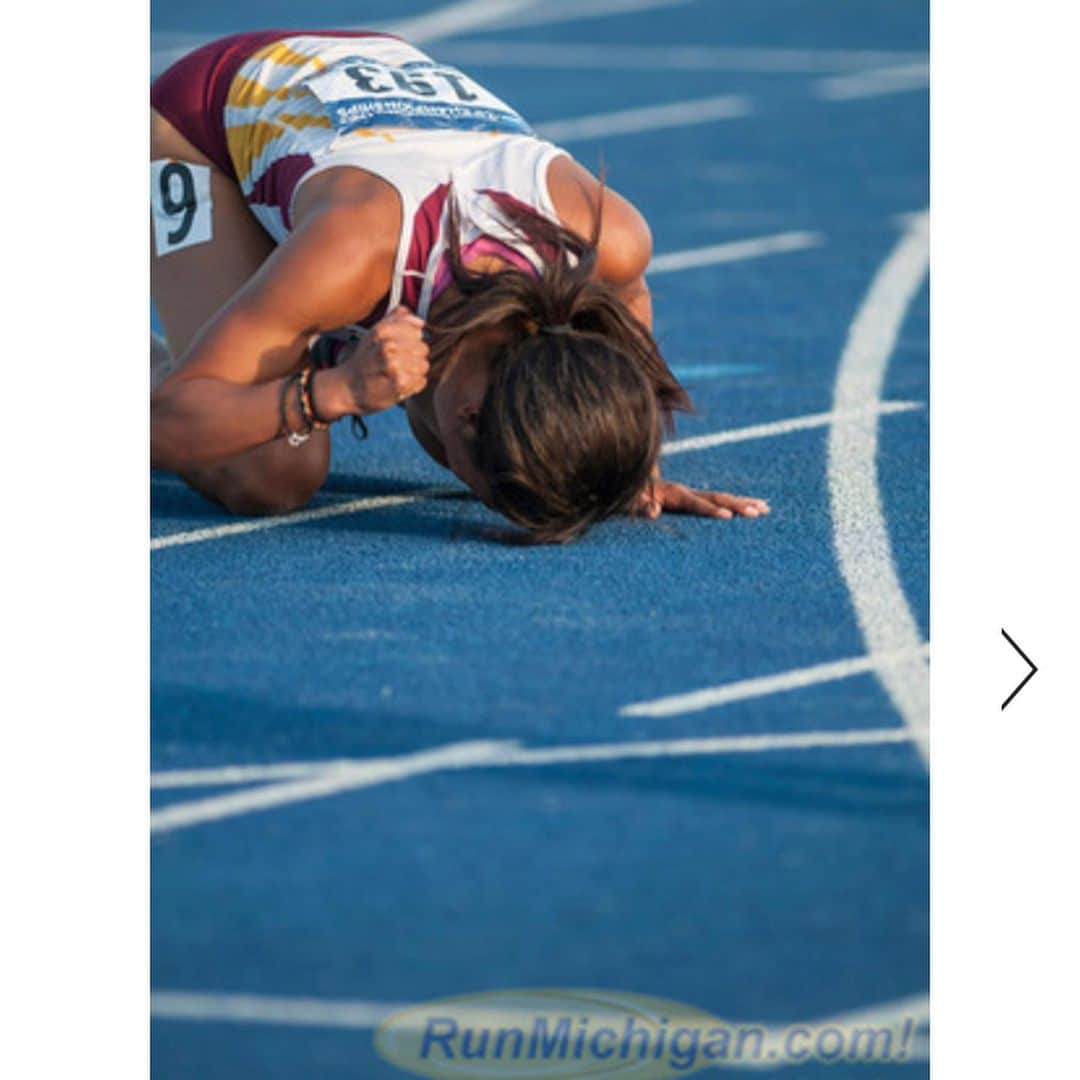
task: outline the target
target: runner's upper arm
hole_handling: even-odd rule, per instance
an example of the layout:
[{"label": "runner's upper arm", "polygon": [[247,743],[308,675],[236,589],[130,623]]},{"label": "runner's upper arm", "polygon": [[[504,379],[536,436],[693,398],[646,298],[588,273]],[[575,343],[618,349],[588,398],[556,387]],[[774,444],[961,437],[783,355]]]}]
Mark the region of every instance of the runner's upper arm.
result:
[{"label": "runner's upper arm", "polygon": [[312,334],[344,326],[366,316],[388,289],[394,254],[391,232],[378,224],[366,205],[337,207],[313,216],[270,256],[248,283],[226,304],[195,339],[178,372],[168,380],[209,377],[236,383],[254,383],[281,376],[297,364]]},{"label": "runner's upper arm", "polygon": [[[598,245],[597,277],[616,286],[635,286],[644,274],[652,255],[652,235],[645,218],[631,202],[606,185],[603,190],[601,229]],[[553,159],[549,176],[549,187],[557,212],[565,225],[584,237],[592,236],[596,210],[601,196],[600,183],[589,171],[568,156],[563,155]]]}]

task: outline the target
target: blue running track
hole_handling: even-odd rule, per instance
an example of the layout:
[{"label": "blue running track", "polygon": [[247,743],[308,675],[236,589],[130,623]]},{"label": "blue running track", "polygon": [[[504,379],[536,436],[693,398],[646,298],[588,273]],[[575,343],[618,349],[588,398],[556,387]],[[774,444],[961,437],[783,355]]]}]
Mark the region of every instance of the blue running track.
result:
[{"label": "blue running track", "polygon": [[[479,77],[544,131],[581,117],[697,101],[657,122],[637,114],[627,131],[565,137],[568,148],[644,209],[655,235],[654,309],[661,346],[695,398],[699,414],[682,420],[664,470],[675,480],[768,498],[774,512],[761,520],[612,521],[568,549],[511,549],[483,539],[477,527],[495,521],[415,446],[398,411],[374,418],[366,443],[336,430],[331,478],[309,513],[287,521],[231,519],[164,473],[152,476],[153,1074],[159,1079],[401,1077],[373,1053],[372,1025],[395,1006],[475,991],[520,987],[596,987],[674,999],[728,1018],[774,1024],[903,1007],[921,1024],[907,1064],[759,1069],[755,1076],[924,1076],[928,969],[928,780],[924,757],[928,621],[928,296],[925,283],[928,156],[928,12],[922,0],[688,0],[522,4],[509,25],[440,26],[424,47]],[[436,0],[191,2],[153,11],[154,61],[219,34],[260,27],[381,25],[428,11]],[[734,100],[734,114],[702,122],[703,98]]]}]

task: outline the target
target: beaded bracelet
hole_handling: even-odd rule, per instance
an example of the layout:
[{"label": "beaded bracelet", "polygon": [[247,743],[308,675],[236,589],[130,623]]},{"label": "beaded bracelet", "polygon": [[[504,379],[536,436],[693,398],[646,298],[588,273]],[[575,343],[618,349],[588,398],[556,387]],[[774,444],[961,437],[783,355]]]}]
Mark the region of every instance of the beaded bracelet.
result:
[{"label": "beaded bracelet", "polygon": [[[287,437],[288,444],[293,447],[298,447],[304,444],[310,437],[312,428],[309,423],[307,431],[293,431],[289,426],[287,401],[289,390],[293,383],[298,380],[299,376],[294,375],[283,380],[279,404],[281,432]],[[301,408],[301,415],[303,419],[303,412]]]},{"label": "beaded bracelet", "polygon": [[301,412],[309,431],[314,430],[325,430],[329,427],[328,423],[320,419],[315,408],[313,393],[313,381],[314,369],[306,368],[298,375],[298,396]]}]

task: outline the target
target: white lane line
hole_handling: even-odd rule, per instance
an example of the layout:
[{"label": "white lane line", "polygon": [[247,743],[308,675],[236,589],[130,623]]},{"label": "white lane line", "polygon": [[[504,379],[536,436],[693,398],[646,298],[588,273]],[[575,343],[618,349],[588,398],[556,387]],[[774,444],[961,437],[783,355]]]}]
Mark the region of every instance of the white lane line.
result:
[{"label": "white lane line", "polygon": [[[490,28],[509,28],[622,14],[651,9],[684,5],[692,0],[550,0],[541,6],[538,0],[455,0],[426,14],[387,23],[368,23],[343,29],[382,31],[398,35],[416,44],[428,43],[465,32]],[[152,36],[151,75],[155,77],[175,61],[218,36],[180,32],[163,32]]]},{"label": "white lane line", "polygon": [[650,70],[669,69],[781,74],[823,75],[926,63],[923,54],[861,50],[744,48],[734,47],[527,43],[504,40],[450,41],[440,46],[439,59],[456,63],[498,67],[599,70]]},{"label": "white lane line", "polygon": [[694,0],[547,0],[544,4],[494,20],[490,25],[497,29],[514,28],[621,15],[662,8],[684,6]]},{"label": "white lane line", "polygon": [[[426,43],[472,30],[480,30],[492,24],[499,26],[516,25],[502,20],[526,14],[526,9],[537,5],[538,0],[456,0],[425,14],[384,24],[369,24],[344,28],[356,30],[377,30],[398,35],[416,44]],[[193,50],[215,39],[218,35],[166,32],[152,36],[153,48],[151,54],[151,74],[156,77],[171,64]]]},{"label": "white lane line", "polygon": [[[849,1032],[855,1029],[891,1029],[894,1034],[901,1031],[905,1023],[910,1020],[912,1039],[906,1047],[907,1053],[902,1059],[891,1057],[881,1064],[896,1064],[928,1060],[928,1039],[915,1035],[928,1026],[930,1019],[929,995],[923,993],[802,1022],[797,1022],[797,1026],[819,1031],[829,1028],[837,1028]],[[764,1045],[775,1052],[776,1056],[766,1053],[761,1064],[771,1068],[775,1063],[783,1066],[806,1065],[805,1057],[791,1057],[791,1047],[786,1041],[793,1025],[770,1024],[765,1026]],[[899,1055],[899,1046],[892,1051]]]},{"label": "white lane line", "polygon": [[775,436],[832,425],[839,421],[869,416],[888,415],[922,409],[924,404],[917,402],[898,401],[894,402],[878,402],[848,410],[814,414],[718,432],[711,434],[670,441],[662,446],[661,453],[666,456],[702,450],[722,445]]},{"label": "white lane line", "polygon": [[[829,429],[827,471],[836,555],[869,655],[913,651],[921,645],[921,633],[899,581],[883,512],[877,473],[878,411],[887,366],[908,308],[922,287],[929,265],[928,212],[911,216],[907,231],[877,272],[852,323],[838,367],[834,391],[834,410],[838,415]],[[928,669],[922,656],[875,671],[906,725],[920,733],[915,743],[925,762],[930,751],[925,729],[929,715]]]},{"label": "white lane line", "polygon": [[[715,708],[736,702],[840,680],[873,671],[892,664],[909,662],[913,657],[909,650],[900,653],[851,658],[739,681],[627,705],[619,709],[619,715],[658,718],[674,716]],[[925,645],[917,654],[925,655],[927,650]]]},{"label": "white lane line", "polygon": [[909,1018],[917,1027],[922,1027],[930,1023],[930,1002],[928,994],[916,994],[863,1008],[851,1010],[816,1020],[815,1025],[823,1027],[836,1023],[854,1026],[888,1026],[901,1023]]},{"label": "white lane line", "polygon": [[907,91],[925,89],[929,86],[930,74],[928,62],[924,60],[919,62],[880,68],[856,74],[837,76],[820,80],[813,89],[818,98],[830,101],[843,101],[883,95]]},{"label": "white lane line", "polygon": [[151,993],[151,1014],[154,1019],[221,1023],[262,1024],[305,1027],[310,1026],[366,1030],[376,1027],[393,1013],[408,1007],[407,1003],[376,1002],[283,997],[233,993],[201,993],[181,991],[156,990]]},{"label": "white lane line", "polygon": [[380,509],[460,494],[460,488],[431,488],[408,494],[398,494],[352,499],[331,505],[290,514],[251,519],[229,524],[155,537],[151,539],[150,550],[155,551],[176,546],[209,541],[226,537],[311,522],[348,514]]},{"label": "white lane line", "polygon": [[651,276],[724,263],[739,261],[774,254],[788,253],[820,247],[825,243],[825,235],[815,232],[792,231],[782,233],[690,249],[658,255],[651,260],[647,273]]},{"label": "white lane line", "polygon": [[897,727],[883,729],[839,730],[698,737],[675,739],[577,745],[534,749],[516,748],[507,750],[504,760],[493,763],[499,767],[530,767],[563,764],[583,764],[599,762],[672,757],[712,756],[879,745],[909,742],[914,736],[910,730]]},{"label": "white lane line", "polygon": [[[416,754],[323,763],[282,763],[274,767],[282,776],[295,767],[297,779],[170,805],[151,812],[151,833],[162,833],[438,772],[494,768],[537,767],[673,757],[712,756],[868,746],[911,742],[918,735],[907,727],[878,729],[776,733],[569,745],[529,748],[510,740],[452,744]],[[241,766],[252,779],[259,766]],[[216,783],[221,770],[208,770]]]},{"label": "white lane line", "polygon": [[[582,744],[554,747],[525,748],[514,741],[503,741],[497,754],[486,758],[476,767],[502,767],[627,758],[772,751],[779,749],[810,749],[822,747],[910,741],[912,735],[903,727],[872,731],[770,733],[761,735],[729,736],[623,743]],[[150,779],[154,790],[236,785],[320,777],[325,774],[344,777],[351,769],[368,777],[371,766],[399,759],[379,758],[371,759],[332,759],[155,772]],[[732,684],[714,689],[720,699],[698,707],[703,708],[769,694],[873,670],[877,664],[889,662],[889,658],[860,658]],[[682,706],[681,700],[695,698],[695,693],[627,706],[619,710],[621,715],[661,716],[693,710]],[[805,674],[807,679],[780,685],[786,679],[797,680]],[[821,669],[823,677],[812,677]],[[836,669],[835,675],[823,669]]]},{"label": "white lane line", "polygon": [[539,0],[458,0],[426,14],[399,20],[392,23],[373,28],[397,35],[414,44],[420,44],[491,25],[506,25],[503,20],[535,6]]},{"label": "white lane line", "polygon": [[427,773],[473,767],[499,758],[512,743],[497,741],[475,741],[453,744],[411,754],[351,762],[323,769],[311,776],[242,791],[169,805],[152,811],[150,817],[151,833],[160,833],[227,818],[392,782]]},{"label": "white lane line", "polygon": [[[391,1002],[232,993],[155,990],[151,993],[150,1012],[154,1020],[333,1028],[349,1030],[368,1030],[376,1027],[396,1012],[422,1006],[422,1002]],[[929,997],[925,994],[918,994],[824,1017],[785,1023],[724,1019],[728,1027],[751,1026],[764,1030],[764,1044],[783,1051],[785,1036],[796,1026],[812,1030],[834,1027],[846,1030],[854,1028],[897,1028],[910,1019],[915,1030],[923,1028],[929,1023]],[[925,1055],[925,1041],[918,1040],[908,1060],[921,1060]],[[780,1056],[767,1061],[769,1067],[796,1063]],[[507,1007],[500,1004],[500,1016],[506,1014]]]},{"label": "white lane line", "polygon": [[346,767],[356,763],[344,758],[334,760],[256,765],[213,767],[202,769],[162,770],[152,773],[150,784],[152,790],[168,790],[195,787],[240,785],[253,783],[296,779]]},{"label": "white lane line", "polygon": [[710,123],[718,120],[742,118],[752,113],[752,105],[748,98],[740,95],[721,95],[659,105],[643,107],[589,115],[539,124],[536,131],[546,139],[562,144],[583,139],[632,134]]}]

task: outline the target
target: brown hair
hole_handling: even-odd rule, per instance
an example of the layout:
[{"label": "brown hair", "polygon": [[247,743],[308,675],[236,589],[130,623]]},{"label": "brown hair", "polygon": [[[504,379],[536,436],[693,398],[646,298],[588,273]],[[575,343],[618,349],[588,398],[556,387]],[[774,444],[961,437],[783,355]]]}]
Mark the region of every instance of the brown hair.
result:
[{"label": "brown hair", "polygon": [[563,543],[580,536],[595,522],[629,509],[646,486],[658,458],[662,433],[671,429],[673,411],[691,409],[689,398],[669,369],[648,329],[630,314],[612,286],[594,279],[602,206],[596,206],[592,236],[588,241],[508,196],[490,192],[506,224],[541,256],[544,265],[538,278],[514,268],[483,274],[464,267],[460,247],[460,221],[452,193],[449,201],[448,260],[457,295],[450,294],[432,324],[432,368],[437,377],[472,333],[497,327],[509,331],[510,338],[493,356],[490,383],[478,415],[474,461],[489,483],[492,504],[512,522],[527,529],[534,542]]}]

